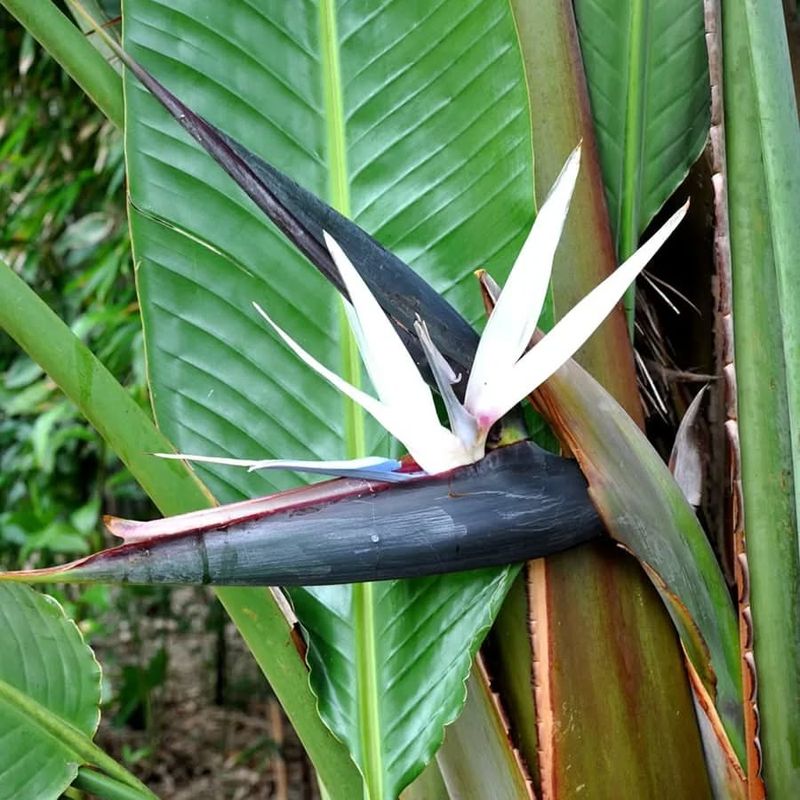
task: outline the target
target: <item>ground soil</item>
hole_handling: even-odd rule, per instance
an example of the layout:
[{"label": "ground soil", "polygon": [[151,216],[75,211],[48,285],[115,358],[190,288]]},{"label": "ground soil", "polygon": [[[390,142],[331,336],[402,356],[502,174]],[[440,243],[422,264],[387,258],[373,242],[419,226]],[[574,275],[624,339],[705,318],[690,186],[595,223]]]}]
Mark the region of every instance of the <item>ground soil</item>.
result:
[{"label": "ground soil", "polygon": [[[183,589],[157,595],[116,596],[113,623],[105,622],[105,634],[92,640],[104,670],[109,700],[97,739],[101,746],[124,763],[163,800],[314,800],[319,797],[315,778],[300,745],[256,665],[234,627],[220,614],[210,591]],[[164,675],[157,675],[153,689],[141,689],[142,702],[137,704],[126,724],[119,724],[125,667],[137,666],[127,674],[145,675],[148,663],[163,646],[168,655]],[[119,619],[120,606],[127,612]]]}]

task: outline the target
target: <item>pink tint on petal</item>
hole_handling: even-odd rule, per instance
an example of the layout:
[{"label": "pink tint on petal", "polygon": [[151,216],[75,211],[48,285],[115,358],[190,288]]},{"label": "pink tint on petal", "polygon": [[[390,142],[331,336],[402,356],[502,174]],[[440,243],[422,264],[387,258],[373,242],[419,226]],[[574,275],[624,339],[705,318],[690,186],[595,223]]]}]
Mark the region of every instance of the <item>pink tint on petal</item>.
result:
[{"label": "pink tint on petal", "polygon": [[496,410],[489,410],[483,409],[477,413],[476,418],[480,431],[488,431],[492,426],[499,419],[500,415]]}]

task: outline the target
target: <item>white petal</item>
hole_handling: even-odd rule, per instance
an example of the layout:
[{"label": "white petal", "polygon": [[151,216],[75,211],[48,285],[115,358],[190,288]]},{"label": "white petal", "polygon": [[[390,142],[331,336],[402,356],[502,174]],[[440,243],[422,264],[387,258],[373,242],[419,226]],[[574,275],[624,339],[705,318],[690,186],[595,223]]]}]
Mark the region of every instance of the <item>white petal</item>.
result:
[{"label": "white petal", "polygon": [[688,209],[688,202],[626,261],[568,312],[539,343],[534,346],[506,375],[504,380],[493,382],[477,400],[480,409],[475,413],[482,425],[498,419],[546,380],[580,348],[618,303],[629,286],[683,219]]},{"label": "white petal", "polygon": [[402,465],[398,460],[379,457],[365,457],[354,459],[321,461],[307,460],[277,459],[268,459],[254,463],[249,467],[250,472],[262,470],[290,470],[300,472],[338,477],[352,477],[370,480],[393,482],[406,480],[413,477],[413,473],[404,473],[398,472]]},{"label": "white petal", "polygon": [[450,365],[434,343],[425,322],[417,315],[414,327],[422,346],[429,365],[436,378],[438,386],[453,386],[461,381],[461,374],[456,374]]},{"label": "white petal", "polygon": [[217,464],[231,466],[250,468],[259,462],[255,460],[249,460],[224,457],[218,457],[177,453],[153,453],[152,455],[163,459],[174,460],[184,460],[193,462]]},{"label": "white petal", "polygon": [[338,478],[360,478],[387,481],[402,481],[412,477],[412,473],[401,473],[394,471],[400,469],[401,463],[393,458],[382,458],[378,456],[331,461],[310,461],[306,459],[286,459],[268,458],[257,461],[247,459],[212,456],[196,456],[185,453],[152,453],[160,458],[179,459],[183,461],[191,461],[207,464],[219,464],[232,467],[247,467],[249,472],[264,469],[283,469],[298,472],[307,472],[314,475],[332,475]]},{"label": "white petal", "polygon": [[326,244],[347,288],[358,322],[356,337],[363,359],[373,384],[382,402],[391,406],[404,408],[408,414],[421,415],[429,420],[438,419],[430,390],[388,318],[347,256],[338,244],[328,233],[324,232]]},{"label": "white petal", "polygon": [[561,236],[579,171],[581,148],[579,144],[569,157],[542,207],[518,256],[495,307],[488,320],[477,350],[465,399],[465,406],[474,412],[474,401],[491,381],[493,375],[501,374],[517,362],[525,350],[536,327],[547,293],[555,253]]},{"label": "white petal", "polygon": [[[461,404],[453,391],[452,384],[458,381],[453,371],[432,340],[426,325],[422,320],[418,319],[415,323],[415,329],[428,361],[437,384],[447,412],[451,429],[468,449],[472,449],[478,446],[478,428],[476,420]],[[482,446],[479,447],[481,451],[477,458],[483,457]]]},{"label": "white petal", "polygon": [[254,307],[263,318],[273,329],[284,342],[297,356],[340,391],[362,406],[369,413],[386,429],[395,435],[393,431],[396,413],[386,405],[357,388],[323,365],[294,340],[291,336],[280,328],[258,304],[254,303]]},{"label": "white petal", "polygon": [[178,453],[154,453],[153,455],[160,458],[249,468],[250,472],[265,469],[288,470],[341,477],[361,477],[379,480],[403,480],[411,475],[395,473],[402,465],[398,460],[374,456],[344,460],[319,460],[277,459],[249,460]]},{"label": "white petal", "polygon": [[461,445],[456,436],[439,424],[434,407],[432,415],[418,415],[411,413],[401,404],[392,406],[377,400],[349,383],[317,361],[274,322],[258,304],[253,303],[257,311],[296,355],[330,383],[364,408],[385,429],[403,443],[421,468],[430,473],[440,472],[472,461],[458,452]]},{"label": "white petal", "polygon": [[344,470],[392,471],[400,468],[402,463],[395,459],[373,456],[353,459],[327,460],[287,459],[267,459],[253,462],[248,471],[264,469],[291,469],[302,471],[307,468],[311,468],[333,472]]}]

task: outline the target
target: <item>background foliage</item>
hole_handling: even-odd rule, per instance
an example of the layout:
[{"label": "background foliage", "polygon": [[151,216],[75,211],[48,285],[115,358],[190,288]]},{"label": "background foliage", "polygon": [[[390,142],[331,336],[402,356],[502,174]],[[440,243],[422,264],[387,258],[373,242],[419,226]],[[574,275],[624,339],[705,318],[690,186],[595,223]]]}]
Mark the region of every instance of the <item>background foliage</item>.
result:
[{"label": "background foliage", "polygon": [[[77,86],[5,11],[0,9],[0,73],[3,77],[0,125],[0,254],[45,300],[100,358],[141,404],[146,402],[142,337],[134,284],[123,192],[124,170],[121,134],[100,113]],[[75,555],[91,551],[101,543],[96,532],[101,507],[105,513],[140,514],[149,512],[143,493],[83,417],[36,365],[0,331],[0,561],[5,564],[27,561],[43,564],[58,554]]]}]

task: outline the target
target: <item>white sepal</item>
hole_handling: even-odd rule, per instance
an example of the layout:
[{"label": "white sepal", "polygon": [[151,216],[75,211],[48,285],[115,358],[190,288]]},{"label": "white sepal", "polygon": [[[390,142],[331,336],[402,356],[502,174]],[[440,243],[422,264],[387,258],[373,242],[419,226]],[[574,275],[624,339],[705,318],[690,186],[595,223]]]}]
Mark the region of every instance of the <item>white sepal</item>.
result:
[{"label": "white sepal", "polygon": [[250,472],[262,470],[288,470],[341,477],[358,477],[386,481],[398,481],[413,477],[413,473],[399,473],[402,463],[394,459],[373,456],[354,459],[321,461],[297,459],[273,459],[251,460],[177,453],[153,453],[158,458],[247,468]]},{"label": "white sepal", "polygon": [[541,313],[547,294],[555,254],[563,229],[579,172],[581,149],[579,144],[568,158],[547,198],[539,211],[483,332],[477,349],[465,398],[465,406],[475,415],[477,400],[497,375],[502,374],[519,360],[528,345]]},{"label": "white sepal", "polygon": [[[430,473],[440,472],[471,461],[455,435],[440,425],[431,397],[432,414],[420,413],[417,417],[417,410],[408,411],[415,404],[404,405],[402,397],[389,404],[380,401],[355,387],[319,362],[275,323],[258,304],[253,303],[257,311],[296,355],[340,391],[362,406],[380,425],[403,443],[423,470]],[[360,319],[367,337],[372,334]],[[384,383],[384,392],[390,382]]]},{"label": "white sepal", "polygon": [[545,381],[581,347],[619,302],[627,289],[683,219],[689,207],[688,202],[627,260],[572,308],[555,326],[504,375],[493,376],[491,383],[477,399],[479,418],[498,419]]},{"label": "white sepal", "polygon": [[360,351],[375,390],[383,403],[392,406],[402,407],[409,413],[439,423],[431,392],[391,323],[347,256],[338,244],[327,232],[323,232],[326,244],[346,286],[360,330],[357,336]]}]

